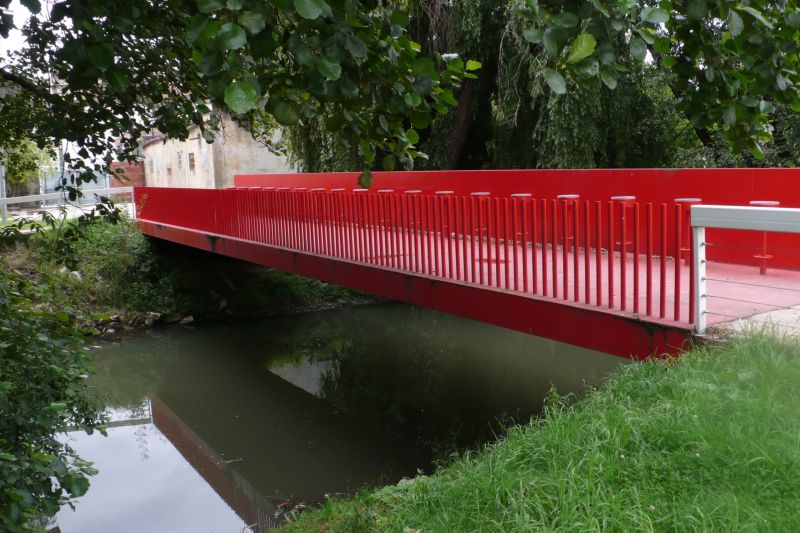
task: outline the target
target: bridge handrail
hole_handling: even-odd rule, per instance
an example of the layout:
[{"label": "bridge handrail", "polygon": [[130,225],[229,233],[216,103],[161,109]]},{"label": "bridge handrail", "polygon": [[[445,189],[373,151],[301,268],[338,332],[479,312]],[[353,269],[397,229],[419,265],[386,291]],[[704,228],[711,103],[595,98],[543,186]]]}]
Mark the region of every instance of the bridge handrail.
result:
[{"label": "bridge handrail", "polygon": [[707,328],[707,294],[706,251],[707,245],[705,232],[706,228],[789,233],[800,233],[800,209],[794,208],[707,205],[696,205],[691,207],[691,219],[693,246],[694,276],[692,282],[695,288],[695,329],[698,334],[704,334]]}]

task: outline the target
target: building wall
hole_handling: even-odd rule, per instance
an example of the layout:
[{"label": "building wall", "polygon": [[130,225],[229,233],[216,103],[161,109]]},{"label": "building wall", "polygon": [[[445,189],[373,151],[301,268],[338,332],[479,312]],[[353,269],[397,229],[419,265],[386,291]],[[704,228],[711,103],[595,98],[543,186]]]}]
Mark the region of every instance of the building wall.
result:
[{"label": "building wall", "polygon": [[[144,171],[144,162],[131,163],[127,162],[114,162],[109,166],[110,186],[116,188],[121,187],[138,186],[142,186],[146,185]],[[122,169],[125,178],[117,177],[116,173],[117,169]]]},{"label": "building wall", "polygon": [[212,145],[202,139],[198,128],[191,128],[188,139],[183,141],[159,137],[145,142],[143,147],[145,176],[147,185],[165,187],[216,188],[232,187],[234,174],[271,173],[286,173],[293,172],[285,157],[275,155],[262,145],[253,139],[249,133],[236,125],[227,115],[223,122],[222,132]]}]

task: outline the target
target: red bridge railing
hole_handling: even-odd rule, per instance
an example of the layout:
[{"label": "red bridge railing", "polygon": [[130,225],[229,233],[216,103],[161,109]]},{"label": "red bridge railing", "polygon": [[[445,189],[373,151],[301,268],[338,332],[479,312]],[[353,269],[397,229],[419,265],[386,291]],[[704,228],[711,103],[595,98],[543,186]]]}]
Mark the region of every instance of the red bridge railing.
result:
[{"label": "red bridge railing", "polygon": [[527,194],[499,196],[486,193],[456,194],[449,190],[426,194],[415,190],[248,188],[218,190],[141,187],[135,190],[137,210],[140,219],[268,245],[436,278],[561,300],[567,302],[674,322],[693,323],[695,290],[691,283],[692,253],[686,204],[679,203],[643,203],[627,198],[605,201],[584,201],[573,198],[535,198]]}]

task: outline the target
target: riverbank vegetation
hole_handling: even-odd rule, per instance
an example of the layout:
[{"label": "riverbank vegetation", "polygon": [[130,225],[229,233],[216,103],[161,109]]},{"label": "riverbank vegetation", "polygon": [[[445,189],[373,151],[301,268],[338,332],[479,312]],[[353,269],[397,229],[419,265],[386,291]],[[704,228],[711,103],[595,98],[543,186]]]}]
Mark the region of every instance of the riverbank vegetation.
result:
[{"label": "riverbank vegetation", "polygon": [[322,509],[302,514],[285,531],[353,532],[358,531],[491,531],[506,532],[540,530],[577,531],[740,531],[797,531],[800,527],[797,503],[800,499],[800,416],[796,407],[800,398],[800,347],[797,342],[758,335],[713,346],[697,348],[679,359],[630,364],[602,387],[576,402],[553,393],[543,416],[524,426],[511,427],[505,438],[476,453],[469,453],[429,477],[425,476],[348,499],[330,499]]},{"label": "riverbank vegetation", "polygon": [[215,320],[228,317],[263,316],[317,309],[341,304],[368,301],[365,296],[343,288],[222,257],[151,241],[141,234],[130,220],[124,217],[115,225],[102,219],[60,230],[60,236],[53,235],[54,229],[39,232],[6,249],[0,260],[2,267],[33,283],[46,293],[50,304],[71,316],[83,333],[93,334],[133,327],[151,326],[159,322],[178,322],[187,318]]}]

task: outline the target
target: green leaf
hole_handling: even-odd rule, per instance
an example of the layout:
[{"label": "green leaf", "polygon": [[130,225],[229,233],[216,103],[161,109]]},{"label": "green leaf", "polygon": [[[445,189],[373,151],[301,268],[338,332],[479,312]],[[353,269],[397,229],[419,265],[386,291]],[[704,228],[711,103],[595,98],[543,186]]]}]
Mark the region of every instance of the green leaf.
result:
[{"label": "green leaf", "polygon": [[708,6],[706,0],[690,0],[687,9],[687,15],[690,20],[699,21],[705,18],[708,14]]},{"label": "green leaf", "polygon": [[17,461],[17,457],[11,454],[0,452],[0,460],[2,460],[12,462]]},{"label": "green leaf", "polygon": [[348,34],[345,40],[345,46],[352,56],[357,58],[361,58],[366,56],[368,52],[367,46],[365,44],[360,38],[352,34]]},{"label": "green leaf", "polygon": [[187,26],[186,32],[188,44],[192,45],[201,42],[215,35],[220,27],[220,23],[202,15],[197,15],[192,18]]},{"label": "green leaf", "polygon": [[466,63],[465,70],[468,71],[472,71],[479,70],[482,66],[482,65],[479,61],[473,60],[468,60]]},{"label": "green leaf", "polygon": [[617,87],[618,81],[616,77],[613,72],[606,70],[601,70],[600,75],[602,81],[609,89],[613,90]]},{"label": "green leaf", "polygon": [[240,114],[244,114],[251,110],[256,106],[258,98],[258,91],[249,83],[241,81],[235,81],[229,85],[224,94],[224,100],[229,109],[235,113]]},{"label": "green leaf", "polygon": [[390,18],[390,22],[395,25],[397,25],[403,28],[407,27],[410,21],[410,17],[409,17],[408,13],[401,11],[396,11],[391,14]]},{"label": "green leaf", "polygon": [[293,0],[293,2],[295,9],[300,16],[306,19],[313,20],[318,18],[324,10],[326,6],[324,0]]},{"label": "green leaf", "polygon": [[596,39],[590,34],[584,33],[577,36],[572,45],[570,55],[567,60],[568,63],[576,63],[593,54],[596,46]]},{"label": "green leaf", "polygon": [[412,145],[416,145],[419,141],[419,135],[414,129],[410,129],[406,131],[406,136],[409,141]]},{"label": "green leaf", "polygon": [[126,91],[129,86],[129,79],[126,73],[119,69],[111,67],[106,73],[105,77],[111,88],[116,92],[122,93]]},{"label": "green leaf", "polygon": [[299,115],[297,111],[291,103],[283,101],[277,104],[272,114],[279,123],[286,126],[290,126],[296,124],[299,120]]},{"label": "green leaf", "polygon": [[41,11],[41,3],[37,0],[21,0],[21,4],[27,8],[31,13],[35,15]]},{"label": "green leaf", "polygon": [[553,92],[557,94],[561,95],[566,93],[566,82],[564,78],[560,73],[553,69],[547,68],[543,71],[545,80]]},{"label": "green leaf", "polygon": [[341,66],[336,58],[329,56],[322,56],[317,61],[317,69],[322,76],[329,80],[334,81],[340,79],[342,70]]},{"label": "green leaf", "polygon": [[219,10],[225,7],[225,3],[221,0],[197,0],[198,10],[202,13],[206,14],[214,12]]},{"label": "green leaf", "polygon": [[395,169],[397,162],[397,158],[392,154],[388,154],[383,158],[382,163],[382,168],[387,171],[392,171]]},{"label": "green leaf", "polygon": [[244,11],[238,18],[238,22],[252,34],[254,35],[259,33],[266,27],[266,21],[263,15],[259,13],[248,11]]},{"label": "green leaf", "polygon": [[654,24],[665,23],[669,20],[669,15],[667,11],[658,7],[651,6],[646,8],[642,10],[640,17],[643,22],[652,23]]},{"label": "green leaf", "polygon": [[576,15],[570,12],[565,11],[552,18],[552,23],[557,26],[565,28],[571,28],[576,26],[580,23],[580,18]]},{"label": "green leaf", "polygon": [[630,52],[632,57],[640,61],[644,60],[647,53],[647,48],[645,43],[639,38],[635,36],[631,38],[629,45]]},{"label": "green leaf", "polygon": [[107,43],[102,43],[92,46],[89,50],[89,58],[92,64],[97,68],[101,70],[105,70],[111,67],[114,62],[114,50],[113,46]]},{"label": "green leaf", "polygon": [[543,33],[543,43],[546,50],[550,56],[557,58],[560,54],[566,40],[566,34],[562,28],[550,27]]},{"label": "green leaf", "polygon": [[786,19],[789,26],[795,29],[800,28],[800,14],[796,11],[792,11],[787,14]]},{"label": "green leaf", "polygon": [[743,20],[739,14],[735,10],[731,9],[729,14],[728,21],[728,30],[732,36],[736,37],[741,34],[744,28],[744,24]]},{"label": "green leaf", "polygon": [[371,170],[366,170],[358,177],[358,183],[361,187],[366,188],[371,188],[373,181],[373,176]]},{"label": "green leaf", "polygon": [[534,26],[531,26],[523,31],[523,37],[527,42],[534,43],[538,43],[542,41],[544,32],[540,29]]},{"label": "green leaf", "polygon": [[227,8],[232,11],[237,11],[241,9],[243,5],[243,0],[227,0]]},{"label": "green leaf", "polygon": [[404,95],[404,102],[410,107],[414,108],[419,106],[422,102],[421,96],[413,92],[409,92]]},{"label": "green leaf", "polygon": [[236,23],[226,23],[221,26],[217,36],[219,40],[219,46],[224,50],[238,49],[244,46],[247,42],[247,38],[244,29]]},{"label": "green leaf", "polygon": [[769,28],[769,29],[773,29],[773,24],[768,21],[759,10],[749,6],[738,8],[749,14],[755,18],[765,26]]}]

